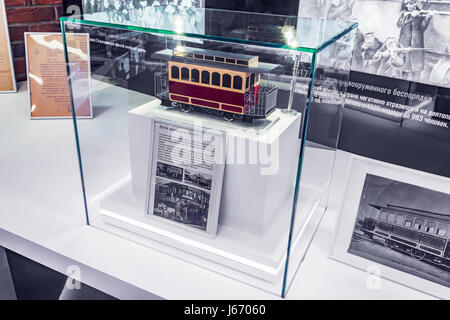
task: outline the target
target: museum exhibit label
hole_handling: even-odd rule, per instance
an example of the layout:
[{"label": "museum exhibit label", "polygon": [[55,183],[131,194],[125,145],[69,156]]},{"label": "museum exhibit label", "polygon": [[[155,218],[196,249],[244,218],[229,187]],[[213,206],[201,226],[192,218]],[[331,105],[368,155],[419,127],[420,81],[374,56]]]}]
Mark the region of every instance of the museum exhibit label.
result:
[{"label": "museum exhibit label", "polygon": [[10,44],[7,20],[6,16],[4,0],[1,0],[0,3],[0,92],[15,92],[16,90],[15,73],[14,75],[13,61]]},{"label": "museum exhibit label", "polygon": [[71,97],[64,54],[64,47],[61,33],[25,33],[25,41],[26,51],[30,115],[30,119],[55,118],[72,118],[72,108],[71,99],[73,99],[74,113],[81,118],[92,118],[92,109],[90,93],[90,70],[89,37],[85,34],[70,34],[66,36],[68,41],[71,45],[71,49],[68,53],[73,63],[67,67],[70,71],[70,84],[78,88],[77,93]]}]

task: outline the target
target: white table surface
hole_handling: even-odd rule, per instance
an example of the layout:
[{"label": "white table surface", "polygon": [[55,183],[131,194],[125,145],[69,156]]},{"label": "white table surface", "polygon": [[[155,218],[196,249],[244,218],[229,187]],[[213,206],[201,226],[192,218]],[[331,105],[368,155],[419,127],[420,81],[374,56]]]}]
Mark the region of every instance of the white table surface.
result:
[{"label": "white table surface", "polygon": [[[80,266],[82,281],[105,292],[122,299],[278,299],[279,297],[163,253],[85,225],[85,221],[72,120],[29,120],[28,103],[26,83],[20,83],[18,94],[0,94],[0,244],[64,274],[70,265]],[[387,280],[382,280],[380,289],[371,290],[366,287],[367,273],[328,258],[335,218],[334,212],[327,211],[308,252],[287,295],[287,299],[429,299],[433,297]]]}]

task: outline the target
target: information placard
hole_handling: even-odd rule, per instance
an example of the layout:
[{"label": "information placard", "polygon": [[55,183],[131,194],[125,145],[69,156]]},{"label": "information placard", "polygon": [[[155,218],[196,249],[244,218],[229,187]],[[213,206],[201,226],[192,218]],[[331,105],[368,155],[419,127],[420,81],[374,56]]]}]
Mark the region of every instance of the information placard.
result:
[{"label": "information placard", "polygon": [[[61,33],[25,33],[25,40],[30,110],[31,119],[54,118],[72,118],[72,112],[64,51],[64,47]],[[92,118],[93,114],[90,93],[90,73],[89,40],[89,34],[66,34],[68,50],[74,107],[77,118]]]},{"label": "information placard", "polygon": [[12,92],[16,92],[16,85],[10,44],[8,28],[5,10],[4,0],[0,0],[0,93]]},{"label": "information placard", "polygon": [[190,125],[167,121],[160,119],[152,119],[152,140],[151,163],[148,184],[147,212],[149,216],[181,227],[212,236],[216,235],[217,228],[225,161],[224,142],[225,137],[223,132]]}]

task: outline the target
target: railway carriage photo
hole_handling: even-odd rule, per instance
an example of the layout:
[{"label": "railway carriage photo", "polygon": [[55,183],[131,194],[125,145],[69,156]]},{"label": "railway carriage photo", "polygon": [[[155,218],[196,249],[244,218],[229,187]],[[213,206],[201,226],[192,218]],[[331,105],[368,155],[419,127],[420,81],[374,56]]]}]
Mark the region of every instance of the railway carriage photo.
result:
[{"label": "railway carriage photo", "polygon": [[438,191],[420,186],[366,173],[364,186],[360,197],[358,209],[351,239],[347,252],[368,260],[442,285],[450,289],[450,194]]},{"label": "railway carriage photo", "polygon": [[369,237],[391,249],[397,250],[408,254],[414,259],[427,261],[431,263],[439,265],[450,271],[450,251],[449,236],[450,216],[443,214],[393,205],[382,206],[371,204],[373,210],[371,215],[363,220],[361,230]]},{"label": "railway carriage photo", "polygon": [[257,56],[178,46],[173,50],[167,49],[156,52],[152,57],[166,61],[167,71],[155,73],[155,92],[157,97],[161,99],[163,105],[175,107],[187,112],[194,110],[201,110],[221,115],[228,121],[239,119],[249,123],[254,119],[265,118],[276,106],[278,88],[270,83],[270,81],[261,79],[261,74],[269,74],[282,66],[278,65],[260,62]]}]

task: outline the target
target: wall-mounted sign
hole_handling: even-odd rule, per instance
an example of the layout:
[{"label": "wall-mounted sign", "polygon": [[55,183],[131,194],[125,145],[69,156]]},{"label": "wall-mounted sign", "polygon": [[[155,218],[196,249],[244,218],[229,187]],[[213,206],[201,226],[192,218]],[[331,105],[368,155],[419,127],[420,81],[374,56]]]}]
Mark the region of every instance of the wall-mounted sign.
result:
[{"label": "wall-mounted sign", "polygon": [[[31,119],[42,118],[72,118],[72,108],[64,52],[64,46],[61,33],[25,33],[25,40],[30,109],[30,115]],[[93,113],[90,92],[90,70],[89,47],[89,36],[85,34],[67,34],[66,39],[70,65],[69,69],[71,81],[73,105],[77,118],[91,118]]]},{"label": "wall-mounted sign", "polygon": [[4,0],[0,0],[0,93],[7,92],[16,92],[16,85],[10,44],[8,28],[5,10]]}]

